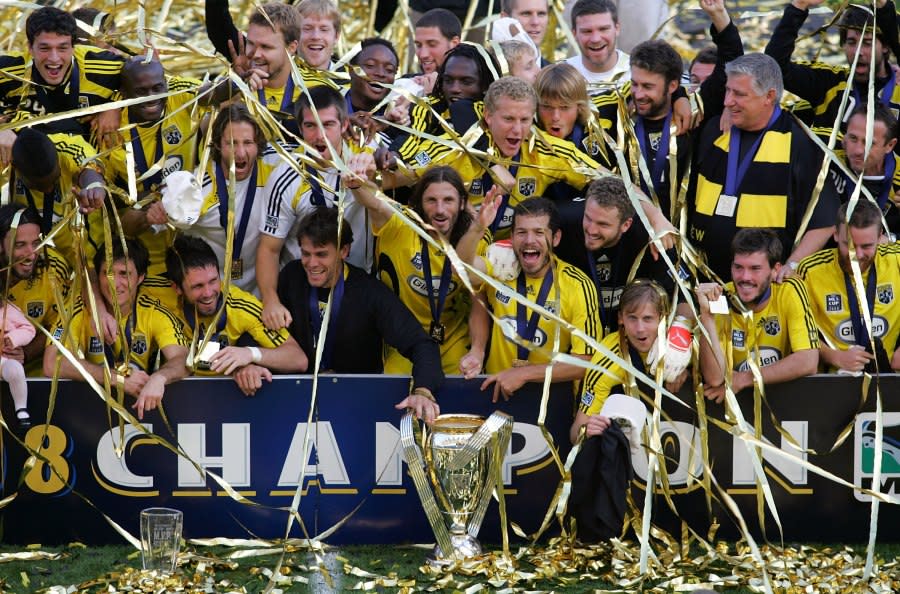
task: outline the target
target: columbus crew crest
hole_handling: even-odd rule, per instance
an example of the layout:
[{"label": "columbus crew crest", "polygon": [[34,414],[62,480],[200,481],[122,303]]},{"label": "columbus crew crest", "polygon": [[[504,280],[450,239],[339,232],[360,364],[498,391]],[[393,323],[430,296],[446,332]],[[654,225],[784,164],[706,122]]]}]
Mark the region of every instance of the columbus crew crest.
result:
[{"label": "columbus crew crest", "polygon": [[142,355],[146,353],[148,349],[146,337],[142,335],[137,335],[133,340],[131,346],[132,352],[138,355]]},{"label": "columbus crew crest", "polygon": [[170,145],[176,145],[181,142],[182,138],[181,132],[176,125],[171,125],[164,129],[162,135],[166,143]]},{"label": "columbus crew crest", "polygon": [[774,317],[766,319],[763,324],[765,332],[770,335],[774,336],[780,333],[780,324],[778,318]]},{"label": "columbus crew crest", "polygon": [[33,318],[39,318],[43,316],[44,312],[44,306],[43,302],[28,302],[27,305],[26,310],[28,317]]},{"label": "columbus crew crest", "polygon": [[520,195],[527,197],[531,196],[535,193],[536,189],[536,178],[522,178],[518,180],[518,190]]},{"label": "columbus crew crest", "polygon": [[893,299],[893,288],[892,284],[885,284],[877,287],[877,298],[879,302],[886,305],[891,303]]}]

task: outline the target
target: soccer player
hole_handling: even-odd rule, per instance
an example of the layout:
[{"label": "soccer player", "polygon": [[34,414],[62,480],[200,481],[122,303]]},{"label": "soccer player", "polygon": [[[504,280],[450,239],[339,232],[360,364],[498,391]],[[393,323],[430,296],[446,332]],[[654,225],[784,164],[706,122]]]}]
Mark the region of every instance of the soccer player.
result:
[{"label": "soccer player", "polygon": [[[112,241],[112,264],[106,262],[106,250],[99,250],[94,257],[94,268],[100,280],[100,295],[107,309],[120,312],[120,325],[114,341],[106,342],[93,321],[94,317],[82,300],[76,300],[67,325],[58,324],[52,336],[76,356],[80,365],[97,383],[104,384],[109,377],[111,383],[137,399],[133,406],[139,419],[143,419],[144,412],[155,409],[162,402],[165,386],[187,376],[186,360],[189,340],[180,321],[158,301],[139,293],[139,287],[145,276],[148,258],[146,249],[136,240],[126,240],[127,255],[120,241]],[[52,378],[57,371],[60,378],[83,380],[82,372],[60,353],[55,343],[49,343],[44,353],[43,366],[45,375]],[[165,361],[157,370],[152,369],[159,352]]]},{"label": "soccer player", "polygon": [[[817,372],[818,360],[818,334],[805,285],[797,278],[786,278],[780,283],[774,282],[781,264],[782,246],[775,231],[767,229],[748,228],[739,230],[732,241],[731,282],[724,287],[715,283],[701,283],[695,290],[702,323],[711,339],[712,343],[700,336],[700,358],[706,398],[720,402],[724,399],[726,364],[724,344],[730,340],[733,356],[732,390],[736,393],[756,383],[750,367],[751,357],[759,367],[764,385],[785,382]],[[724,294],[733,301],[728,314],[712,314],[709,305]],[[751,313],[748,318],[735,306],[736,302]]]},{"label": "soccer player", "polygon": [[[266,202],[262,194],[269,177],[281,161],[277,154],[262,155],[267,145],[262,130],[244,104],[233,103],[220,111],[213,123],[211,157],[201,186],[204,199],[199,218],[186,233],[203,238],[216,252],[221,270],[225,265],[229,222],[229,215],[233,215],[233,225],[231,271],[231,279],[237,287],[251,293],[257,292],[255,268],[260,236],[259,229],[264,216]],[[234,166],[234,212],[230,214],[230,169]]]},{"label": "soccer player", "polygon": [[[345,99],[335,90],[328,87],[318,87],[309,90],[309,96],[303,95],[297,105],[297,117],[305,143],[317,152],[308,155],[319,166],[283,164],[276,169],[265,189],[266,213],[258,222],[259,248],[255,255],[257,283],[264,306],[263,320],[270,329],[284,328],[291,323],[290,314],[278,299],[277,284],[279,259],[289,234],[296,233],[296,223],[320,206],[337,206],[342,181],[332,159],[336,156],[345,160],[360,149],[345,141],[344,135],[350,125]],[[348,255],[348,262],[367,271],[371,270],[374,254],[371,230],[368,225],[366,211],[351,194],[344,198],[344,216],[358,239]],[[298,173],[294,167],[303,167],[304,174]],[[318,123],[313,114],[313,107],[318,117]]]},{"label": "soccer player", "polygon": [[731,117],[732,127],[724,133],[720,131],[718,120],[708,120],[699,139],[688,192],[688,237],[705,257],[709,268],[722,279],[728,279],[731,268],[727,249],[736,232],[741,228],[760,227],[776,229],[782,246],[793,250],[787,261],[796,261],[820,249],[831,235],[838,200],[832,184],[826,184],[811,212],[807,227],[797,246],[793,248],[810,203],[823,154],[779,105],[783,89],[780,70],[773,59],[763,54],[747,54],[725,65],[727,77],[725,107]]},{"label": "soccer player", "polygon": [[194,357],[196,375],[222,374],[232,375],[242,392],[248,396],[254,395],[264,381],[272,381],[272,373],[300,373],[307,370],[307,356],[286,330],[268,330],[261,321],[262,305],[254,296],[232,285],[223,292],[216,253],[202,239],[181,235],[167,251],[166,262],[169,276],[179,297],[179,307],[175,311],[184,325],[185,332],[195,345],[201,345],[215,322],[215,332],[210,333],[210,342],[221,348],[209,359],[199,358],[200,350]]},{"label": "soccer player", "polygon": [[304,0],[295,6],[301,20],[301,26],[298,52],[307,64],[316,70],[325,71],[334,69],[333,53],[341,32],[341,15],[336,5],[330,0]]},{"label": "soccer player", "polygon": [[625,79],[629,69],[629,55],[616,47],[620,30],[617,5],[611,0],[578,0],[573,6],[571,14],[572,30],[579,48],[579,54],[564,60],[579,71],[587,82],[591,94],[602,90],[597,83],[612,82],[618,78]]},{"label": "soccer player", "polygon": [[[798,277],[803,280],[809,295],[812,312],[822,338],[819,350],[822,359],[830,371],[841,370],[850,372],[875,371],[873,362],[877,359],[881,374],[900,369],[900,356],[896,348],[900,327],[900,299],[894,297],[900,289],[900,243],[883,243],[880,208],[863,197],[856,204],[848,220],[848,204],[842,205],[838,211],[835,234],[836,248],[823,250],[803,259],[798,269]],[[851,240],[863,282],[865,303],[858,298],[852,273],[850,244]],[[862,313],[867,307],[872,329],[867,327]],[[872,352],[872,342],[876,350]]]},{"label": "soccer player", "polygon": [[[838,67],[818,62],[812,63],[790,61],[801,28],[809,13],[809,8],[821,4],[824,0],[793,0],[786,8],[764,52],[777,61],[783,75],[785,89],[808,102],[815,111],[811,128],[826,140],[834,128],[846,83],[851,79],[851,92],[844,119],[840,124],[841,130],[845,129],[847,118],[854,108],[867,102],[870,73],[874,74],[875,100],[896,112],[900,107],[900,87],[896,83],[897,76],[889,59],[891,47],[897,45],[898,25],[893,2],[876,0],[877,13],[873,19],[869,6],[849,6],[842,12],[837,24],[840,32],[840,44],[847,61],[848,66]],[[859,57],[855,71],[851,73],[850,68],[859,49]],[[863,27],[867,31],[863,39]]]},{"label": "soccer player", "polygon": [[[19,307],[33,325],[52,332],[55,328],[59,317],[59,307],[65,307],[72,280],[72,271],[68,262],[51,246],[38,247],[41,242],[40,215],[35,209],[18,205],[5,205],[0,208],[0,265],[4,269],[9,268],[9,279],[7,289],[7,301]],[[39,334],[18,353],[24,357],[26,373],[30,376],[42,376],[42,358],[46,341],[44,334]],[[4,349],[3,356],[15,356]]]},{"label": "soccer player", "polygon": [[[79,244],[84,251],[85,256],[89,261],[103,241],[103,225],[99,208],[107,197],[95,149],[78,135],[55,134],[50,137],[32,128],[20,130],[12,147],[12,171],[10,183],[10,202],[33,208],[40,214],[41,232],[46,235],[73,210],[78,209],[81,214],[76,214],[71,223],[54,236],[55,245],[69,262],[76,262],[75,249]],[[83,219],[85,241],[76,240],[76,229]]]},{"label": "soccer player", "polygon": [[[410,394],[396,405],[397,409],[411,408],[429,423],[440,413],[433,395],[443,382],[439,349],[412,314],[383,283],[346,262],[352,240],[352,230],[346,222],[340,224],[340,240],[337,209],[319,207],[302,221],[298,233],[303,256],[300,260],[289,263],[280,273],[278,285],[279,297],[291,313],[290,333],[310,357],[315,357],[317,344],[324,337],[323,354],[320,370],[354,374],[378,374],[383,372],[382,347],[386,342],[412,362],[412,389]],[[330,299],[331,311],[327,330],[323,323],[324,308]]]},{"label": "soccer player", "polygon": [[[520,23],[525,31],[532,40],[536,48],[540,49],[547,31],[549,20],[549,8],[547,0],[502,0],[501,5],[501,16],[514,18]],[[538,55],[538,69],[543,68],[551,64],[542,57]]]},{"label": "soccer player", "polygon": [[[506,400],[527,382],[542,382],[556,336],[559,331],[559,351],[590,361],[593,351],[583,340],[511,298],[511,294],[517,293],[550,311],[591,337],[602,338],[602,329],[599,322],[597,292],[589,277],[575,267],[558,259],[553,253],[561,238],[560,219],[554,203],[544,198],[530,198],[514,206],[512,226],[512,245],[520,270],[516,278],[503,282],[506,288],[502,291],[484,287],[486,301],[498,322],[494,322],[490,335],[490,348],[484,368],[489,377],[482,383],[482,391],[493,386],[493,402],[502,395]],[[573,365],[553,364],[552,381],[573,381],[583,378],[584,369]],[[471,354],[484,353],[488,334],[486,317],[481,317],[482,328],[475,327],[478,318],[473,318]],[[500,207],[501,199],[489,194],[478,215],[480,226],[487,227]],[[497,276],[489,260],[477,256],[473,262],[476,267],[492,276]],[[512,341],[513,336],[533,345],[531,349]]]},{"label": "soccer player", "polygon": [[[28,52],[11,52],[0,56],[0,106],[5,114],[13,114],[14,120],[23,120],[47,114],[76,110],[109,102],[119,88],[119,74],[124,60],[118,55],[92,46],[75,44],[77,25],[71,14],[52,6],[44,6],[31,13],[25,21]],[[84,136],[90,131],[85,121],[71,117],[40,126],[47,133],[64,133]],[[12,129],[0,132],[0,164],[9,165],[15,134]],[[118,112],[112,111],[97,119],[96,125],[101,134],[114,129],[118,124]]]},{"label": "soccer player", "polygon": [[[462,26],[458,18],[451,12],[443,8],[434,8],[424,13],[415,24],[414,39],[415,53],[421,67],[422,75],[416,77],[416,81],[424,86],[426,94],[430,94],[433,88],[437,71],[444,64],[446,54],[460,43],[461,30]],[[426,85],[426,79],[430,84]]]},{"label": "soccer player", "polygon": [[[442,251],[430,245],[396,215],[390,206],[376,197],[373,184],[361,182],[368,179],[367,174],[374,173],[374,161],[370,154],[355,155],[352,165],[360,176],[342,180],[351,189],[357,201],[366,207],[373,230],[379,241],[378,267],[381,278],[417,318],[423,328],[440,347],[444,373],[460,373],[461,361],[469,350],[470,344],[467,322],[471,306],[470,298],[450,260]],[[477,250],[483,254],[488,247],[483,241],[485,230],[476,223],[467,209],[467,194],[461,178],[451,167],[438,166],[428,170],[413,189],[410,207],[431,229],[427,230],[432,237],[449,241],[464,261],[470,261]],[[392,350],[386,355],[385,370],[389,373],[409,373],[409,363]]]}]

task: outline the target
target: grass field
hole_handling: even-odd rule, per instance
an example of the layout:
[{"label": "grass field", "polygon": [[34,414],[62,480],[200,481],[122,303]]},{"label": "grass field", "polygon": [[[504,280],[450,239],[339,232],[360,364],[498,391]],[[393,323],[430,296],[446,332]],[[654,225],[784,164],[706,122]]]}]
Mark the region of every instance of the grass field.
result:
[{"label": "grass field", "polygon": [[[0,548],[0,588],[4,592],[22,593],[44,591],[57,585],[64,588],[77,587],[79,592],[159,592],[176,590],[190,592],[262,592],[279,555],[254,556],[229,560],[225,558],[239,549],[220,547],[186,547],[194,555],[180,567],[177,578],[162,584],[158,582],[137,584],[136,572],[141,566],[140,554],[128,546],[85,547],[75,545],[66,547]],[[487,585],[484,578],[460,576],[439,585],[419,571],[427,551],[414,546],[352,546],[327,550],[319,556],[329,576],[317,569],[316,557],[308,552],[291,552],[285,557],[286,577],[299,581],[277,585],[282,592],[331,592],[364,589],[387,592],[400,591],[400,586],[415,586],[418,592],[431,586],[436,591],[465,591],[474,584],[484,583],[488,591],[493,591],[502,584]],[[515,584],[522,591],[586,592],[611,589],[624,591],[608,581],[569,575],[563,580],[541,580]],[[58,559],[8,560],[11,553],[59,553]],[[877,554],[884,561],[890,562],[900,554],[900,545],[880,545]],[[847,592],[834,580],[825,579],[809,592]],[[669,578],[681,575],[690,583],[690,568],[671,567]],[[753,592],[746,585],[715,589],[722,592]],[[658,578],[645,584],[645,591],[650,591],[663,580]],[[800,567],[813,566],[819,562],[811,558]],[[518,569],[531,572],[534,567],[523,563]],[[714,568],[708,568],[705,574],[696,576],[694,582],[706,577]],[[656,591],[677,591],[673,585]],[[863,556],[863,548],[855,547],[856,554]],[[839,551],[841,545],[830,545],[833,551]],[[374,576],[380,576],[389,580],[378,582]]]}]

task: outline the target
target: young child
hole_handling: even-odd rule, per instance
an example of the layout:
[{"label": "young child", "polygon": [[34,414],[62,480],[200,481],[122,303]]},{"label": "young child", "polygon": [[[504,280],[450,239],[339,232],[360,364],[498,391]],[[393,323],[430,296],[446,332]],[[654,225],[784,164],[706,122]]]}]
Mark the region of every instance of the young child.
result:
[{"label": "young child", "polygon": [[510,40],[499,43],[509,68],[509,74],[523,79],[533,85],[540,69],[537,60],[537,56],[533,46],[519,40]]},{"label": "young child", "polygon": [[[600,343],[639,370],[652,377],[654,372],[647,366],[648,356],[657,339],[660,321],[666,316],[668,309],[668,299],[662,288],[654,282],[640,279],[628,285],[621,294],[619,310],[619,330],[608,335]],[[610,426],[610,419],[599,414],[607,397],[612,393],[624,393],[623,385],[630,382],[629,374],[618,364],[598,351],[592,359],[592,364],[602,366],[609,374],[596,369],[588,371],[585,378],[580,406],[570,430],[570,438],[573,444],[577,442],[580,429],[584,425],[587,438],[601,434]]]},{"label": "young child", "polygon": [[[7,294],[6,288],[7,270],[1,270],[0,275],[0,326],[2,330],[3,349],[9,349],[23,347],[31,342],[36,334],[35,328],[18,307],[4,299]],[[16,417],[20,428],[25,429],[31,426],[31,419],[27,406],[27,387],[24,368],[22,362],[0,355],[0,378],[8,383],[15,407]]]}]

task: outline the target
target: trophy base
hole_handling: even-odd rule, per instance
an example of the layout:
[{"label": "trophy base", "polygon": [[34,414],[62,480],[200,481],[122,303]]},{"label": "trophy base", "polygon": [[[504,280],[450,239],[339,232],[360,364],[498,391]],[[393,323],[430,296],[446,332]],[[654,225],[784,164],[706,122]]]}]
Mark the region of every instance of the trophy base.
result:
[{"label": "trophy base", "polygon": [[427,561],[429,565],[436,567],[449,565],[460,559],[464,559],[479,556],[482,552],[482,548],[477,539],[468,534],[463,534],[459,535],[450,535],[453,552],[449,556],[444,554],[439,545],[435,545],[433,550]]}]

